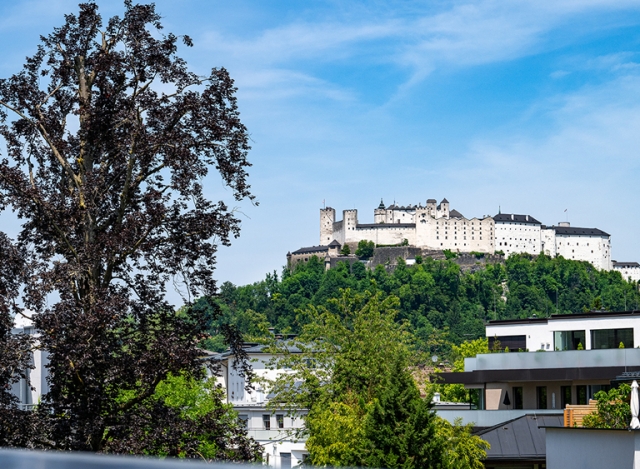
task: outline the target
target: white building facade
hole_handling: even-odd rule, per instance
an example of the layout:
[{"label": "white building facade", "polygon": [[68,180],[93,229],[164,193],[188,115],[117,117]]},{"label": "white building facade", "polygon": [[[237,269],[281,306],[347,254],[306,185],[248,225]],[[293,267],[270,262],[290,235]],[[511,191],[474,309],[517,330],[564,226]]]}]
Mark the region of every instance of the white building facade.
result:
[{"label": "white building facade", "polygon": [[[268,384],[282,374],[291,371],[280,368],[275,368],[277,356],[265,352],[264,345],[250,344],[245,350],[256,378],[253,389],[246,390],[247,381],[239,370],[234,368],[235,357],[229,353],[224,353],[216,360],[222,363],[222,374],[217,380],[226,392],[226,402],[232,404],[240,419],[245,422],[248,434],[264,447],[263,459],[265,464],[280,469],[289,469],[302,463],[308,453],[305,447],[305,440],[295,436],[296,431],[302,429],[307,411],[302,409],[293,415],[283,409],[275,410],[267,407],[270,398]],[[296,349],[291,349],[290,353],[297,353]]]},{"label": "white building facade", "polygon": [[374,211],[374,224],[359,224],[357,209],[343,210],[343,219],[336,222],[336,210],[329,207],[320,210],[320,245],[328,246],[333,240],[343,245],[348,244],[353,249],[362,240],[372,241],[377,245],[398,245],[403,243],[425,249],[436,250],[451,250],[457,252],[474,252],[491,253],[495,252],[494,239],[495,235],[493,218],[489,216],[466,218],[456,210],[451,210],[447,199],[443,199],[438,205],[434,199],[428,199],[426,205],[401,206],[393,205],[385,207],[383,203]]},{"label": "white building facade", "polygon": [[38,334],[31,319],[32,312],[28,311],[23,311],[23,315],[18,315],[14,320],[13,334],[26,334],[35,337],[35,347],[31,354],[31,365],[34,367],[26,372],[27,379],[22,379],[17,383],[12,386],[12,393],[19,398],[19,406],[24,410],[31,409],[40,402],[42,396],[47,393],[49,389],[47,380],[48,372],[46,366],[49,362],[47,352],[38,348]]},{"label": "white building facade", "polygon": [[596,228],[583,228],[571,227],[568,222],[562,222],[557,226],[542,226],[541,230],[542,234],[541,252],[553,257],[558,255],[568,259],[585,261],[589,262],[597,268],[603,270],[611,270],[611,238],[609,234]]},{"label": "white building facade", "polygon": [[622,262],[612,261],[612,267],[614,271],[619,271],[623,278],[628,281],[640,282],[640,263],[636,262]]},{"label": "white building facade", "polygon": [[[450,250],[456,252],[475,252],[492,254],[499,250],[506,256],[523,253],[537,255],[542,252],[552,257],[559,256],[574,260],[585,261],[602,270],[611,270],[611,235],[596,228],[571,227],[567,221],[554,226],[546,226],[530,215],[508,214],[467,218],[451,207],[447,199],[443,199],[438,205],[434,199],[428,199],[425,205],[398,206],[394,204],[386,208],[382,201],[374,211],[374,224],[359,223],[357,209],[343,210],[342,220],[336,220],[336,210],[330,207],[320,209],[320,246],[313,247],[328,250],[333,242],[341,246],[349,245],[353,252],[361,240],[372,241],[379,246],[404,244],[426,250]],[[640,265],[632,273],[640,278]]]},{"label": "white building facade", "polygon": [[619,348],[621,343],[626,348],[634,348],[640,346],[640,311],[626,311],[622,312],[595,312],[571,314],[553,315],[548,318],[535,318],[516,320],[507,320],[489,321],[486,326],[486,336],[489,340],[490,349],[494,346],[494,341],[498,341],[502,349],[508,346],[510,351],[527,350],[532,352],[541,350],[550,351],[610,349]]},{"label": "white building facade", "polygon": [[513,253],[528,253],[534,255],[541,253],[541,223],[534,218],[528,215],[506,214],[499,214],[494,216],[495,228],[495,242],[496,250],[504,252],[506,257]]}]

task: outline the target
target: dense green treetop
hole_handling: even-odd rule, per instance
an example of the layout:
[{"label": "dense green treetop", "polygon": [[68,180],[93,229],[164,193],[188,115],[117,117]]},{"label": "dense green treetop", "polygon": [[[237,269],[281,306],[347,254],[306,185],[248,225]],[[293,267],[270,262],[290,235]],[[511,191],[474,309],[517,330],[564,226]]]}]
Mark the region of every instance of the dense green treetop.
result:
[{"label": "dense green treetop", "polygon": [[491,264],[464,271],[452,260],[438,261],[428,258],[410,267],[400,260],[394,271],[388,272],[382,264],[370,271],[360,261],[348,266],[345,262],[326,272],[322,261],[313,257],[306,263],[299,263],[293,271],[285,269],[280,279],[275,272],[258,283],[237,287],[229,283],[223,284],[219,301],[227,317],[212,325],[212,332],[225,320],[234,323],[254,341],[271,326],[280,332],[299,333],[307,318],[300,311],[310,306],[326,305],[327,300],[340,297],[340,290],[347,288],[359,293],[374,292],[396,296],[399,300],[397,320],[408,320],[408,330],[412,333],[417,350],[448,356],[452,345],[484,336],[484,325],[488,320],[550,316],[557,313],[568,314],[594,309],[619,310],[639,308],[640,294],[635,283],[624,280],[618,272],[598,270],[588,263],[546,256],[512,255],[503,263]]}]

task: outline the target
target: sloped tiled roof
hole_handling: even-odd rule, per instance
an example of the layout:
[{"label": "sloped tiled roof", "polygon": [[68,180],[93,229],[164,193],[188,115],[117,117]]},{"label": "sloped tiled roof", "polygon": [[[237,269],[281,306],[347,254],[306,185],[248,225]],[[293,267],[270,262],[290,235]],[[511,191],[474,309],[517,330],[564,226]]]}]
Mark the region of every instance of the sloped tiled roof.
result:
[{"label": "sloped tiled roof", "polygon": [[464,217],[461,213],[454,209],[450,211],[449,215],[450,217],[459,218],[464,218]]}]

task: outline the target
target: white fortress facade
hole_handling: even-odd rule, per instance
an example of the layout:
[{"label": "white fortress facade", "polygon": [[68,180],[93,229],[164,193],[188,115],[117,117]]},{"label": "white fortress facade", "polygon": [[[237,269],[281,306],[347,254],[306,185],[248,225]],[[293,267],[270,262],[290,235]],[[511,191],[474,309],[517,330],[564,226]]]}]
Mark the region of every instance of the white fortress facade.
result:
[{"label": "white fortress facade", "polygon": [[359,223],[357,209],[342,210],[342,220],[337,220],[335,208],[327,207],[320,210],[320,244],[317,248],[348,244],[353,252],[361,240],[373,241],[377,245],[398,245],[403,243],[426,250],[450,250],[456,252],[469,252],[492,253],[502,251],[506,257],[515,253],[527,253],[536,255],[542,252],[553,257],[560,255],[567,259],[586,261],[602,270],[611,270],[611,235],[596,228],[572,228],[568,222],[562,222],[555,226],[545,226],[530,215],[508,214],[486,215],[469,219],[451,207],[446,198],[438,204],[435,199],[428,199],[425,204],[399,206],[395,204],[386,207],[382,201],[374,211],[374,223],[367,224]]},{"label": "white fortress facade", "polygon": [[467,218],[455,210],[450,210],[449,203],[445,198],[439,205],[434,199],[428,199],[426,205],[402,206],[392,205],[386,208],[382,202],[374,212],[374,224],[359,224],[357,210],[343,210],[343,220],[336,221],[336,212],[331,206],[320,210],[320,245],[328,245],[334,240],[343,245],[348,244],[352,249],[362,240],[372,241],[377,245],[396,245],[406,241],[410,245],[433,250],[449,250],[463,252],[476,252],[491,253],[495,252],[494,239],[494,221],[490,216]]}]

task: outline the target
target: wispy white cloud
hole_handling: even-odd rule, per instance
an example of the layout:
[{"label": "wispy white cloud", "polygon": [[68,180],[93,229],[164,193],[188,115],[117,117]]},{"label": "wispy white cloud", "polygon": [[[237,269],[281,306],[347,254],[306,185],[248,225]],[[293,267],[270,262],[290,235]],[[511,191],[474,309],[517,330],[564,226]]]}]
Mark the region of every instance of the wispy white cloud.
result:
[{"label": "wispy white cloud", "polygon": [[505,136],[498,132],[491,138],[477,139],[470,143],[465,157],[452,163],[444,172],[447,178],[457,184],[469,184],[483,203],[492,200],[502,201],[504,209],[505,195],[509,194],[507,201],[510,210],[530,210],[545,223],[555,223],[561,214],[553,209],[559,201],[571,207],[574,220],[579,225],[597,226],[613,233],[615,245],[625,247],[616,251],[619,257],[633,257],[633,238],[640,227],[640,223],[624,215],[637,212],[637,201],[629,194],[637,194],[637,177],[640,167],[638,152],[640,140],[640,74],[628,74],[598,86],[588,86],[562,96],[556,96],[538,107],[542,112],[530,119],[548,119],[552,123],[543,135],[528,132],[526,126],[521,126],[516,134]]},{"label": "wispy white cloud", "polygon": [[[232,38],[213,30],[205,35],[204,44],[225,60],[246,71],[278,69],[288,71],[318,63],[338,63],[354,59],[398,66],[407,70],[408,77],[400,87],[406,88],[421,81],[440,66],[465,67],[514,59],[557,46],[548,37],[549,33],[578,18],[597,18],[600,14],[630,10],[640,10],[640,4],[636,1],[611,2],[602,0],[541,2],[537,1],[509,2],[487,0],[480,2],[455,2],[448,10],[436,12],[433,6],[413,7],[411,16],[398,14],[389,17],[388,10],[373,11],[355,23],[349,14],[347,22],[339,16],[330,22],[323,18],[320,22],[295,22],[262,31],[250,38]],[[309,79],[303,74],[291,73],[288,80]],[[595,27],[606,28],[609,24],[603,20]],[[262,85],[269,87],[269,81],[263,81]],[[379,44],[385,40],[384,48]]]}]

